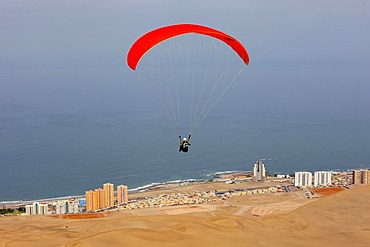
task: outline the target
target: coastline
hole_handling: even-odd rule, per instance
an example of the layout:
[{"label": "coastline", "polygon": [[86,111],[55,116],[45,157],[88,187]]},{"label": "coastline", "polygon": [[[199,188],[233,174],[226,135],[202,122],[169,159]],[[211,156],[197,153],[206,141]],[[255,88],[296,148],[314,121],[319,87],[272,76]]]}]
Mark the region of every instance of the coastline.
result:
[{"label": "coastline", "polygon": [[[173,185],[177,185],[181,186],[183,184],[200,183],[209,182],[217,180],[217,177],[221,176],[224,174],[242,173],[246,173],[246,171],[240,171],[234,170],[232,171],[221,171],[205,175],[210,178],[207,179],[205,178],[191,178],[185,179],[171,180],[164,182],[154,182],[137,187],[128,189],[130,195],[137,194],[155,189],[159,189],[163,187],[167,187]],[[47,198],[40,199],[22,200],[0,201],[0,207],[21,206],[26,204],[30,204],[36,201],[43,202],[47,202],[59,200],[77,199],[81,199],[85,198],[85,194],[79,195],[71,195],[59,196]],[[87,191],[90,188],[86,188]]]},{"label": "coastline", "polygon": [[[205,188],[208,190],[212,190],[216,187],[226,190],[241,189],[235,184],[232,185],[228,183],[238,183],[243,182],[243,188],[254,187],[275,186],[281,183],[281,181],[289,181],[293,185],[293,181],[289,175],[282,175],[290,177],[289,179],[285,178],[269,177],[269,181],[266,181],[264,186],[261,182],[255,183],[252,182],[251,175],[252,171],[226,170],[228,171],[220,171],[208,174],[202,177],[173,180],[171,180],[164,182],[154,182],[134,188],[128,189],[130,201],[151,196],[157,196],[161,193],[169,193],[179,191],[195,192],[201,190],[201,188]],[[0,201],[0,207],[7,208],[12,208],[23,207],[28,204],[32,204],[34,202],[46,202],[48,203],[60,200],[67,200],[71,199],[84,200],[86,195],[82,194],[80,195],[70,195],[40,199],[30,200],[8,201]],[[338,173],[345,173],[351,170],[344,171],[339,169],[335,169],[331,172]],[[280,181],[275,183],[270,181]],[[179,189],[183,187],[187,187],[184,189]],[[86,188],[87,190],[91,188]]]}]

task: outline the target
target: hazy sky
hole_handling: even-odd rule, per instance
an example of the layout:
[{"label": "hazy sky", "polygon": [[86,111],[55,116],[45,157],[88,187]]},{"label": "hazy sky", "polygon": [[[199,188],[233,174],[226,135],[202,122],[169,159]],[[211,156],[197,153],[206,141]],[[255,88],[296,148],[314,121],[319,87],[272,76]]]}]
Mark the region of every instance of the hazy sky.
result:
[{"label": "hazy sky", "polygon": [[[83,95],[84,104],[93,106],[97,96],[104,92],[107,101],[117,98],[127,98],[126,104],[141,104],[143,98],[130,96],[139,95],[143,85],[137,83],[135,72],[129,70],[126,64],[126,54],[133,42],[144,33],[160,26],[178,23],[197,23],[219,29],[236,37],[244,44],[250,53],[251,61],[249,68],[242,74],[237,87],[233,88],[224,104],[236,105],[231,99],[249,98],[245,105],[249,110],[296,111],[368,115],[370,102],[370,4],[365,0],[288,0],[198,1],[156,0],[82,1],[0,0],[0,103],[17,104],[39,101],[40,104],[50,104],[60,108],[73,107]],[[258,106],[251,106],[255,100],[259,100]],[[72,100],[67,102],[63,99],[68,95]],[[89,79],[94,74],[94,82]]]}]

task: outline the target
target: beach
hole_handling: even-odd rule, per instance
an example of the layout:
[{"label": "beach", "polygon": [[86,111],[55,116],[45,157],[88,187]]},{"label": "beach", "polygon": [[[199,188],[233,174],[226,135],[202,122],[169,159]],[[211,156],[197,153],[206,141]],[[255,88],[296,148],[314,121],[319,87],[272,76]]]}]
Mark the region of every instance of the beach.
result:
[{"label": "beach", "polygon": [[[354,186],[350,189],[336,190],[329,189],[321,191],[322,195],[317,194],[315,198],[308,198],[303,190],[298,190],[285,193],[273,193],[233,196],[228,199],[199,204],[127,210],[127,209],[101,213],[94,217],[72,217],[64,219],[57,216],[12,216],[0,217],[0,246],[157,246],[312,246],[367,246],[370,241],[370,217],[368,213],[370,209],[370,185]],[[210,186],[214,189],[228,189],[239,184],[211,183],[199,184],[146,192],[145,197],[156,196],[170,191],[174,193],[183,193],[195,190],[202,191],[207,191]]]}]

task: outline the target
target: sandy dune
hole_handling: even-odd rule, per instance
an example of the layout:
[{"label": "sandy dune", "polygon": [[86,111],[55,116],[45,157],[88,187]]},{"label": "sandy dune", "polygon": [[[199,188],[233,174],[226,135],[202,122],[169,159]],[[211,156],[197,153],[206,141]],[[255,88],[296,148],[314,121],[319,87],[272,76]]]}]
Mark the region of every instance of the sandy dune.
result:
[{"label": "sandy dune", "polygon": [[288,193],[234,197],[224,202],[220,201],[213,204],[209,204],[152,209],[143,209],[117,212],[113,212],[103,218],[83,219],[62,219],[43,216],[23,217],[17,216],[0,218],[0,246],[153,246],[301,246],[370,246],[370,186],[364,186],[343,191],[318,199],[307,199],[298,192]]}]

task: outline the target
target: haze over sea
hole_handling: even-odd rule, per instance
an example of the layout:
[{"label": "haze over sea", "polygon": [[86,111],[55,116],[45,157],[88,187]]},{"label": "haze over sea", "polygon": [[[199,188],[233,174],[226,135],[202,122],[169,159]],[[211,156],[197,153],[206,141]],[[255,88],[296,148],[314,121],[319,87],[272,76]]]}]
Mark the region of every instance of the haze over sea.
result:
[{"label": "haze over sea", "polygon": [[[206,1],[201,4],[165,1],[158,5],[148,2],[144,12],[140,3],[115,1],[107,5],[98,1],[93,5],[78,1],[78,5],[36,2],[20,4],[3,0],[0,4],[1,27],[0,52],[0,201],[26,200],[83,194],[87,190],[99,187],[104,183],[124,184],[134,188],[151,183],[193,178],[204,178],[211,173],[230,170],[250,170],[256,159],[264,159],[268,171],[286,173],[304,170],[320,170],[362,168],[370,167],[370,15],[369,6],[362,1],[277,1],[271,4],[263,1],[238,1],[226,4],[222,1]],[[163,25],[186,22],[198,23],[220,29],[240,39],[250,53],[251,63],[192,136],[192,145],[188,154],[178,152],[178,138],[150,87],[137,73],[129,70],[125,62],[125,56],[133,41],[145,32]]]}]

